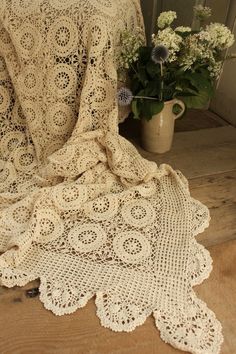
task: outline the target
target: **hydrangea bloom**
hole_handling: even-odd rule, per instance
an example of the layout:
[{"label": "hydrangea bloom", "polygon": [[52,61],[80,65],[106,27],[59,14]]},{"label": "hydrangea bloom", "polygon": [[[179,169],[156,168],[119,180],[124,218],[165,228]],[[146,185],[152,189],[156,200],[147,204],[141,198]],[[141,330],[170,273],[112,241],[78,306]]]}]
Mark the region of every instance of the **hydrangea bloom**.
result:
[{"label": "hydrangea bloom", "polygon": [[[166,67],[168,72],[168,63],[173,63],[178,67],[195,72],[199,67],[207,68],[210,74],[214,78],[219,77],[222,68],[223,60],[223,51],[231,46],[234,42],[234,36],[228,27],[219,23],[213,23],[203,26],[203,21],[211,15],[211,9],[202,5],[194,6],[194,12],[201,25],[200,31],[197,32],[186,26],[179,26],[174,29],[170,26],[177,16],[175,11],[168,11],[161,13],[157,20],[158,30],[157,34],[152,34],[152,42],[154,46],[151,55],[151,59],[156,63],[167,63]],[[138,59],[138,55],[139,37],[134,33],[129,33],[123,37],[123,49],[121,58],[123,62],[123,67],[130,68],[132,63]]]},{"label": "hydrangea bloom", "polygon": [[162,12],[159,16],[157,20],[157,24],[158,28],[162,29],[170,25],[177,17],[176,12],[174,11],[165,11],[167,12]]},{"label": "hydrangea bloom", "polygon": [[138,51],[141,46],[144,45],[145,41],[142,30],[138,27],[136,33],[134,33],[128,30],[125,30],[121,35],[121,40],[122,46],[117,58],[118,63],[118,67],[121,68],[128,69],[132,63],[136,62],[138,59]]},{"label": "hydrangea bloom", "polygon": [[200,19],[198,20],[203,21],[211,16],[212,13],[211,8],[207,7],[205,7],[202,5],[197,5],[195,6],[194,7],[194,13],[197,19]]},{"label": "hydrangea bloom", "polygon": [[175,30],[177,32],[191,32],[191,28],[187,26],[178,26],[180,27],[176,27]]},{"label": "hydrangea bloom", "polygon": [[209,44],[214,48],[221,50],[223,50],[230,47],[234,42],[234,36],[229,29],[224,24],[218,23],[211,23],[210,25],[206,26],[205,32],[206,30],[209,34]]},{"label": "hydrangea bloom", "polygon": [[180,50],[180,46],[183,40],[181,36],[178,35],[175,31],[168,27],[169,28],[167,28],[163,30],[159,30],[157,34],[153,34],[152,37],[152,41],[155,46],[161,45],[165,46],[168,50],[169,54],[169,56],[167,60],[168,62],[172,62],[176,60],[177,58],[177,54]]},{"label": "hydrangea bloom", "polygon": [[222,69],[223,63],[222,61],[212,61],[208,67],[208,69],[210,72],[211,77],[218,79],[220,75]]},{"label": "hydrangea bloom", "polygon": [[212,61],[214,60],[214,56],[212,50],[209,46],[209,41],[208,43],[209,38],[208,33],[201,32],[199,33],[188,36],[185,41],[185,46],[184,53],[181,59],[180,65],[186,70],[191,68],[193,64],[197,61],[209,60]]}]

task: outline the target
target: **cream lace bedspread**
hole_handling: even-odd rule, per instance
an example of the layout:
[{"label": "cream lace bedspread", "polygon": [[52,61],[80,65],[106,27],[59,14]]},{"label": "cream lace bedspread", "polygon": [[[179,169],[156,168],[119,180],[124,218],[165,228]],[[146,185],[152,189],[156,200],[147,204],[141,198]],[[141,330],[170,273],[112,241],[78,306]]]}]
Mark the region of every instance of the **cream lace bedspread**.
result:
[{"label": "cream lace bedspread", "polygon": [[215,354],[219,352],[222,340],[221,327],[214,314],[195,294],[192,287],[207,278],[211,270],[211,259],[207,250],[196,242],[195,236],[207,226],[209,221],[208,209],[190,196],[187,181],[181,173],[164,164],[160,166],[141,157],[133,145],[118,134],[117,81],[115,58],[118,47],[120,29],[142,26],[142,17],[138,0],[0,0],[0,131],[1,135],[0,154],[0,266],[1,284],[8,287],[21,286],[34,279],[41,278],[40,299],[45,307],[57,315],[69,314],[86,305],[87,301],[96,294],[97,313],[102,325],[116,331],[132,331],[152,313],[163,340],[180,349],[198,354]]}]

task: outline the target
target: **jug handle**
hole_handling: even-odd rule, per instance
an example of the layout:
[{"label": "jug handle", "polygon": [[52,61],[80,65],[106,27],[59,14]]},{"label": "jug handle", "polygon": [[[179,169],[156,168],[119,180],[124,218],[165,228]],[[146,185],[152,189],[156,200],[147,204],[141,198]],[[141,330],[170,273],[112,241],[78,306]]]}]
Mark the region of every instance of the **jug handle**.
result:
[{"label": "jug handle", "polygon": [[182,110],[179,114],[175,115],[175,118],[173,119],[177,119],[182,116],[185,111],[186,107],[184,103],[180,100],[179,99],[175,99],[174,102],[174,104],[178,104],[182,109]]}]

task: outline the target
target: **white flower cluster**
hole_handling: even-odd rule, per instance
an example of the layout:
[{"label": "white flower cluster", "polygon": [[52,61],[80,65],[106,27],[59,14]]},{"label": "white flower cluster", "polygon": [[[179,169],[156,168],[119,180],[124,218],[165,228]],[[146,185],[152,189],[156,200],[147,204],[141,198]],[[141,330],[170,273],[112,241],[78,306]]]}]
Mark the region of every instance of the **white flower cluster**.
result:
[{"label": "white flower cluster", "polygon": [[211,77],[215,78],[219,78],[220,74],[222,69],[223,63],[222,61],[213,61],[209,64],[208,69],[210,72]]},{"label": "white flower cluster", "polygon": [[229,48],[234,42],[234,36],[229,29],[225,25],[218,23],[211,23],[210,25],[206,26],[206,27],[205,31],[208,32],[209,36],[209,45],[213,48],[220,50],[223,50]]},{"label": "white flower cluster", "polygon": [[177,32],[191,32],[191,28],[187,26],[178,26],[180,27],[176,27],[175,30]]},{"label": "white flower cluster", "polygon": [[[223,60],[222,52],[234,44],[234,36],[231,32],[225,25],[218,23],[212,23],[206,26],[203,26],[199,32],[192,32],[191,27],[179,26],[174,29],[170,26],[177,16],[175,11],[169,11],[161,13],[157,20],[158,30],[157,34],[152,34],[152,42],[155,47],[160,46],[164,46],[168,52],[168,57],[165,63],[175,62],[177,67],[181,67],[185,70],[191,70],[195,71],[197,66],[208,68],[211,76],[215,78],[219,76],[221,71]],[[143,32],[133,33],[125,31],[122,36],[122,43],[121,54],[119,57],[119,67],[124,68],[129,68],[138,58],[138,48],[144,44]],[[211,15],[211,9],[202,5],[194,6],[194,12],[198,19],[202,22]]]},{"label": "white flower cluster", "polygon": [[234,42],[234,36],[231,32],[225,25],[216,23],[212,23],[198,33],[189,35],[185,40],[183,54],[180,60],[180,65],[186,70],[190,69],[196,62],[201,63],[209,63],[208,68],[210,72],[212,77],[218,77],[220,73],[222,65],[222,61],[219,57],[220,52],[225,49],[230,47]]},{"label": "white flower cluster", "polygon": [[117,57],[117,62],[118,68],[123,69],[128,69],[132,63],[136,62],[138,59],[139,54],[138,53],[139,48],[145,44],[145,40],[143,32],[141,28],[137,28],[137,32],[132,32],[128,30],[125,30],[121,35],[121,47]]},{"label": "white flower cluster", "polygon": [[197,5],[195,6],[194,7],[194,13],[197,19],[200,19],[198,20],[203,21],[211,16],[212,13],[211,8],[207,7],[205,7],[202,5]]},{"label": "white flower cluster", "polygon": [[177,17],[176,12],[174,11],[165,11],[167,12],[162,12],[159,16],[157,20],[157,24],[158,28],[162,29],[170,25]]},{"label": "white flower cluster", "polygon": [[180,47],[183,40],[181,36],[180,36],[173,30],[169,27],[168,27],[163,30],[159,30],[157,34],[153,34],[152,37],[152,41],[155,47],[156,46],[161,45],[165,46],[168,50],[169,52],[169,56],[167,60],[167,62],[172,62],[176,60],[177,58],[177,53],[180,51]]},{"label": "white flower cluster", "polygon": [[199,40],[200,41],[203,43],[204,43],[208,46],[210,41],[210,37],[211,39],[209,32],[205,30],[201,30],[198,34],[197,37]]},{"label": "white flower cluster", "polygon": [[213,55],[212,51],[208,46],[208,42],[203,38],[201,33],[197,33],[199,34],[195,34],[191,35],[186,38],[185,43],[183,55],[180,59],[180,65],[186,70],[190,69],[195,62],[205,60],[203,59],[208,59],[212,60],[213,59]]}]

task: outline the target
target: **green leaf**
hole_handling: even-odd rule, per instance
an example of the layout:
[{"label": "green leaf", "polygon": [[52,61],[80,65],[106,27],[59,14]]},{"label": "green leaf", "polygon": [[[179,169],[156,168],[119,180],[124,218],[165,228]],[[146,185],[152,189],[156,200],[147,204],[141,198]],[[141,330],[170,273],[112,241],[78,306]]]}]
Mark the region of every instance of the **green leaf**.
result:
[{"label": "green leaf", "polygon": [[192,96],[190,97],[196,96],[196,93],[192,94],[194,93],[183,92],[179,91],[176,91],[173,96],[174,97],[178,97],[176,98],[181,97],[188,97]]},{"label": "green leaf", "polygon": [[143,89],[142,95],[150,97],[155,97],[159,95],[160,91],[161,84],[159,80],[155,80],[153,81],[149,81],[147,85],[144,90]]},{"label": "green leaf", "polygon": [[143,86],[147,86],[146,85],[148,82],[149,81],[148,78],[145,67],[140,66],[138,65],[137,71],[138,69],[138,74],[137,74],[139,79]]},{"label": "green leaf", "polygon": [[136,99],[135,98],[132,102],[132,106],[131,104],[133,115],[134,113],[134,119],[140,119],[140,113],[138,105],[138,100]]},{"label": "green leaf", "polygon": [[166,101],[170,100],[172,99],[175,92],[175,88],[170,86],[164,86],[163,93],[163,100]]},{"label": "green leaf", "polygon": [[172,109],[172,112],[176,115],[177,115],[181,112],[182,112],[181,116],[178,118],[182,118],[186,115],[187,109],[186,105],[184,105],[185,107],[183,111],[183,108],[177,103],[175,104],[174,105]]},{"label": "green leaf", "polygon": [[194,31],[189,32],[191,31],[186,31],[184,32],[180,31],[176,31],[174,32],[183,38],[185,38],[194,33],[192,32]]},{"label": "green leaf", "polygon": [[190,73],[185,76],[187,78],[188,78],[191,83],[198,91],[202,91],[202,90],[208,93],[209,96],[213,95],[213,89],[212,82],[206,77],[204,77],[204,75],[200,73]]},{"label": "green leaf", "polygon": [[149,100],[143,100],[142,105],[142,115],[145,119],[149,120],[155,115],[161,112],[164,107],[164,103],[159,101]]},{"label": "green leaf", "polygon": [[199,92],[198,95],[190,96],[181,96],[182,101],[186,104],[187,108],[191,108],[200,109],[204,108],[208,102],[210,97],[208,92],[203,90]]},{"label": "green leaf", "polygon": [[184,77],[185,72],[186,72],[183,67],[181,67],[175,71],[176,78],[177,77]]},{"label": "green leaf", "polygon": [[158,77],[156,76],[160,74],[160,67],[159,65],[154,63],[153,61],[149,61],[146,66],[147,73],[148,73],[151,78]]},{"label": "green leaf", "polygon": [[139,79],[135,78],[136,79],[131,78],[131,90],[135,96],[136,95],[137,95],[138,92],[144,88],[143,84],[141,83]]}]

